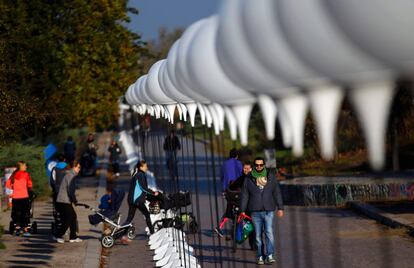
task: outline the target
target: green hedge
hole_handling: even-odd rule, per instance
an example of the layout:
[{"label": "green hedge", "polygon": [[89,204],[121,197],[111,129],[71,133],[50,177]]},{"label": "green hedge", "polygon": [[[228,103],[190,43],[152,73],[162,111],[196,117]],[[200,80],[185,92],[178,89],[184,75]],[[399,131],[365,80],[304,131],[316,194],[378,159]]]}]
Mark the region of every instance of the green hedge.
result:
[{"label": "green hedge", "polygon": [[1,170],[0,176],[4,176],[4,167],[9,167],[16,166],[18,161],[22,161],[26,162],[28,167],[27,171],[28,171],[32,179],[35,193],[39,196],[47,196],[50,192],[48,185],[48,179],[46,174],[45,165],[45,161],[43,156],[43,152],[44,146],[32,145],[26,145],[19,143],[14,143],[0,148],[0,156]]}]

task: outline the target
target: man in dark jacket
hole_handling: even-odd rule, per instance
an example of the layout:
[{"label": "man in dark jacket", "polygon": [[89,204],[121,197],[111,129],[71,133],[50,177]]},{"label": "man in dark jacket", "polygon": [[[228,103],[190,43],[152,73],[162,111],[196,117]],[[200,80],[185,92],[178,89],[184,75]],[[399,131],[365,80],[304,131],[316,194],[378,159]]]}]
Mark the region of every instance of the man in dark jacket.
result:
[{"label": "man in dark jacket", "polygon": [[108,151],[110,154],[110,162],[112,166],[112,170],[114,175],[118,177],[119,177],[120,173],[119,172],[119,166],[121,151],[121,149],[118,144],[115,140],[112,140],[110,147],[109,146]]},{"label": "man in dark jacket", "polygon": [[178,175],[177,160],[176,151],[181,149],[181,145],[179,140],[177,136],[175,135],[175,131],[171,129],[169,136],[166,137],[164,141],[163,148],[166,154],[166,163],[171,179],[173,179]]},{"label": "man in dark jacket", "polygon": [[149,229],[151,234],[155,232],[151,222],[150,214],[145,204],[147,194],[157,196],[160,192],[149,190],[146,175],[148,168],[147,164],[145,160],[142,160],[137,163],[135,175],[134,173],[132,177],[129,188],[128,200],[129,208],[126,223],[130,223],[133,219],[137,208],[139,209],[146,219],[146,223]]},{"label": "man in dark jacket", "polygon": [[64,156],[67,163],[71,163],[75,160],[76,148],[76,144],[71,136],[68,136],[67,140],[64,145]]},{"label": "man in dark jacket", "polygon": [[274,255],[274,233],[273,226],[274,212],[277,208],[277,213],[278,217],[283,217],[283,203],[279,184],[274,173],[266,170],[264,159],[258,156],[254,161],[254,167],[249,177],[245,179],[242,190],[242,194],[240,212],[241,210],[240,217],[245,217],[245,211],[250,211],[254,227],[256,231],[257,257],[257,264],[261,265],[265,263],[263,256],[262,245],[262,232],[264,226],[264,230],[266,241],[266,263],[270,264],[275,262]]}]

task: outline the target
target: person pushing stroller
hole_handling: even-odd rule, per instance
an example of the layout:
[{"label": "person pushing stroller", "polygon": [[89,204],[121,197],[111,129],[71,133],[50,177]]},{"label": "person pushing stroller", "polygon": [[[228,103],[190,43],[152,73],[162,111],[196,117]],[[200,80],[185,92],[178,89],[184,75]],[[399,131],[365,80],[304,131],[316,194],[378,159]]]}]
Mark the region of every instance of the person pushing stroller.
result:
[{"label": "person pushing stroller", "polygon": [[146,174],[148,170],[148,166],[145,160],[140,160],[137,164],[134,172],[132,176],[129,188],[128,199],[129,208],[128,212],[128,216],[125,223],[130,223],[133,219],[135,215],[136,209],[138,208],[144,216],[148,227],[151,234],[155,233],[154,232],[154,228],[152,224],[150,214],[145,204],[147,194],[158,196],[159,192],[157,191],[152,191],[148,186]]},{"label": "person pushing stroller", "polygon": [[76,233],[77,227],[77,216],[72,204],[77,204],[76,194],[75,193],[76,187],[75,180],[81,169],[81,165],[75,160],[72,165],[72,169],[68,170],[61,183],[59,189],[57,196],[56,203],[56,208],[61,218],[62,223],[55,234],[55,240],[59,243],[64,243],[63,235],[64,235],[69,227],[70,230],[69,242],[82,242],[82,239],[78,238]]},{"label": "person pushing stroller", "polygon": [[[27,170],[27,166],[25,162],[19,161],[16,169],[9,178],[6,183],[6,188],[12,190],[12,211],[11,215],[14,229],[16,236],[19,236],[22,231],[24,236],[30,236],[29,228],[30,218],[30,205],[29,194],[32,190],[33,184],[29,174],[26,170]],[[14,230],[10,230],[11,233]]]}]

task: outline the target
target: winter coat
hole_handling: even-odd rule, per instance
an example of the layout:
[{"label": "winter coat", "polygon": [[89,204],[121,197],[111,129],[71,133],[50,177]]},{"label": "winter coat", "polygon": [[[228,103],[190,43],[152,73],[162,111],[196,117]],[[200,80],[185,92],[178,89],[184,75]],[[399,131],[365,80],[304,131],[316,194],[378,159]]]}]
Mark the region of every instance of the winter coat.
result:
[{"label": "winter coat", "polygon": [[128,204],[131,205],[136,205],[140,204],[145,203],[146,198],[146,194],[149,194],[154,195],[154,191],[148,188],[148,185],[146,175],[143,171],[139,170],[132,178],[130,182],[128,197]]},{"label": "winter coat", "polygon": [[76,196],[75,194],[76,186],[75,179],[77,175],[73,170],[69,170],[64,177],[59,188],[59,192],[58,193],[56,202],[68,204],[74,203],[75,205],[77,202]]},{"label": "winter coat", "polygon": [[251,174],[245,179],[244,184],[242,190],[240,211],[243,212],[250,211],[248,212],[261,211],[275,211],[276,209],[283,210],[283,202],[280,188],[279,183],[276,178],[274,172],[268,170],[267,179],[267,183],[262,190],[256,184],[256,180]]},{"label": "winter coat", "polygon": [[12,189],[13,191],[12,198],[15,199],[20,199],[29,198],[29,190],[31,190],[33,186],[32,181],[28,172],[24,171],[16,171],[6,182],[6,188]]},{"label": "winter coat", "polygon": [[222,185],[222,190],[225,191],[228,187],[231,182],[235,180],[242,175],[242,171],[243,167],[241,162],[235,158],[230,158],[223,162],[221,175]]}]

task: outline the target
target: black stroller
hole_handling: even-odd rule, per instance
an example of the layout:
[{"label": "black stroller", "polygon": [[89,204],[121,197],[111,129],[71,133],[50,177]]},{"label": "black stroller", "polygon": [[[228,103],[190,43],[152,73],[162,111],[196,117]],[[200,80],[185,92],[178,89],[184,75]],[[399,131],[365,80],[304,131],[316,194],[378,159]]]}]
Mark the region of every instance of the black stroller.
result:
[{"label": "black stroller", "polygon": [[123,225],[120,224],[121,216],[118,212],[124,198],[125,194],[124,192],[117,189],[112,190],[110,207],[108,209],[98,210],[91,208],[85,204],[76,204],[79,206],[83,206],[92,210],[95,214],[89,215],[89,220],[90,224],[95,225],[101,222],[104,222],[110,225],[110,232],[102,234],[101,245],[106,248],[111,248],[115,244],[115,240],[122,237],[125,233],[130,240],[134,239],[136,235],[135,232],[135,228],[131,223]]},{"label": "black stroller", "polygon": [[[232,251],[235,252],[237,248],[236,238],[237,220],[240,213],[241,191],[233,191],[228,189],[225,196],[228,203],[231,206],[232,210],[232,217],[233,221],[232,232]],[[252,249],[255,245],[255,234],[253,231],[249,237],[249,244]]]},{"label": "black stroller", "polygon": [[[26,217],[28,224],[29,232],[33,234],[36,234],[38,230],[37,227],[37,222],[35,221],[31,222],[30,219],[33,218],[34,208],[34,201],[36,197],[36,195],[33,191],[29,191],[29,205],[30,209],[27,215],[24,216]],[[12,236],[13,235],[16,229],[16,225],[14,219],[13,220],[13,215],[15,215],[14,209],[12,206],[12,211],[11,216],[12,214],[12,219],[9,224],[9,232]]]},{"label": "black stroller", "polygon": [[186,206],[191,205],[191,197],[190,192],[186,191],[187,192],[180,192],[173,194],[169,194],[168,196],[160,194],[157,196],[148,196],[147,199],[150,203],[149,208],[150,213],[155,214],[159,214],[163,208],[165,216],[158,220],[153,223],[154,229],[156,231],[162,228],[173,227],[177,229],[183,230],[187,230],[191,233],[197,233],[199,227],[197,222],[194,216],[191,212],[183,212],[178,214],[178,210],[183,207],[185,208]]}]

